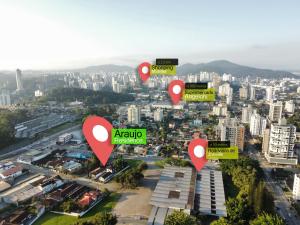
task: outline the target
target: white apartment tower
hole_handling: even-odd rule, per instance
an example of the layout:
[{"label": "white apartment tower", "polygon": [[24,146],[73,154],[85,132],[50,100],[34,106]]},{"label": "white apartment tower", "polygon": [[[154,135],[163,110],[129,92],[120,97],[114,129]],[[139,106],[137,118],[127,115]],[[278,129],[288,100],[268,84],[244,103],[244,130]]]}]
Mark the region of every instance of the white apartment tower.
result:
[{"label": "white apartment tower", "polygon": [[250,120],[250,131],[251,135],[255,136],[259,136],[263,135],[264,130],[266,129],[267,121],[264,117],[260,116],[256,111],[251,115]]},{"label": "white apartment tower", "polygon": [[19,69],[17,69],[16,72],[16,79],[17,87],[17,91],[19,91],[23,90],[23,84],[22,75],[22,71]]},{"label": "white apartment tower", "polygon": [[265,156],[268,161],[272,163],[287,164],[291,164],[296,165],[297,163],[297,158],[295,154],[294,149],[296,137],[296,127],[293,125],[287,125],[285,119],[281,119],[278,124],[271,124],[271,126],[269,136],[269,142],[267,150],[265,153]]},{"label": "white apartment tower", "polygon": [[163,109],[158,109],[154,111],[154,121],[155,121],[159,122],[163,120]]},{"label": "white apartment tower", "polygon": [[241,122],[244,123],[250,123],[250,118],[253,111],[252,107],[249,103],[248,107],[243,107],[242,110],[242,115]]},{"label": "white apartment tower", "polygon": [[295,201],[299,201],[300,199],[300,174],[295,174],[294,176],[293,191],[293,198]]},{"label": "white apartment tower", "polygon": [[283,106],[281,101],[277,101],[279,102],[271,102],[270,104],[269,115],[269,119],[273,122],[277,122],[281,119],[282,115],[282,110]]},{"label": "white apartment tower", "polygon": [[141,115],[140,108],[138,106],[132,105],[128,108],[128,123],[133,124],[138,124],[136,125],[140,124],[141,120],[140,119]]},{"label": "white apartment tower", "polygon": [[271,87],[267,87],[266,90],[266,101],[270,101],[269,102],[273,100],[273,88]]},{"label": "white apartment tower", "polygon": [[295,110],[295,105],[293,101],[294,100],[289,100],[291,101],[286,101],[285,104],[285,111],[289,113],[292,113],[293,114]]},{"label": "white apartment tower", "polygon": [[11,101],[9,92],[7,90],[3,90],[1,94],[0,95],[0,107],[7,106],[11,105]]}]

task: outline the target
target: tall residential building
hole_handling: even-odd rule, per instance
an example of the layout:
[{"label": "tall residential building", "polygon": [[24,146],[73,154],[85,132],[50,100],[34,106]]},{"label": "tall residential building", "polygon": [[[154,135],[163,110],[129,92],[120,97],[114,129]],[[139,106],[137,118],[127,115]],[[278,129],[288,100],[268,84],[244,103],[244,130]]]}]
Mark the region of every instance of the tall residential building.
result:
[{"label": "tall residential building", "polygon": [[265,129],[263,133],[263,139],[262,148],[262,152],[264,153],[268,152],[269,145],[270,133],[270,129]]},{"label": "tall residential building", "polygon": [[19,69],[17,69],[16,72],[16,79],[17,87],[17,91],[19,91],[23,90],[23,84],[22,75],[22,71]]},{"label": "tall residential building", "polygon": [[295,174],[294,176],[293,191],[293,199],[296,201],[300,200],[300,174]]},{"label": "tall residential building", "polygon": [[226,116],[227,114],[227,106],[222,104],[218,104],[218,105],[213,106],[213,114],[217,116]]},{"label": "tall residential building", "polygon": [[226,97],[226,104],[230,106],[232,103],[233,94],[233,90],[234,89],[230,88],[227,96]]},{"label": "tall residential building", "polygon": [[253,111],[252,107],[249,103],[248,107],[243,107],[242,110],[242,115],[241,122],[244,123],[250,123],[250,118]]},{"label": "tall residential building", "polygon": [[241,100],[247,100],[248,96],[248,88],[246,87],[241,87],[239,90],[239,96]]},{"label": "tall residential building", "polygon": [[5,90],[2,90],[1,94],[0,95],[0,107],[7,106],[11,105],[11,101],[9,91]]},{"label": "tall residential building", "polygon": [[141,115],[140,108],[138,106],[132,105],[128,108],[128,123],[133,124],[140,124],[141,120],[140,121]]},{"label": "tall residential building", "polygon": [[117,82],[113,76],[112,81],[112,86],[113,92],[120,93],[121,93],[121,88],[119,82],[118,84],[118,80]]},{"label": "tall residential building", "polygon": [[245,131],[245,127],[242,125],[238,124],[237,120],[234,118],[228,118],[221,121],[219,121],[219,124],[217,128],[217,134],[221,140],[222,141],[230,141],[230,145],[233,146],[238,146],[239,151],[243,151],[244,147],[244,141]]},{"label": "tall residential building", "polygon": [[281,119],[282,115],[282,110],[283,106],[281,101],[277,101],[279,102],[271,102],[270,104],[269,115],[269,119],[273,122],[277,122]]},{"label": "tall residential building", "polygon": [[292,113],[293,114],[295,110],[295,105],[293,101],[294,100],[289,100],[291,101],[286,101],[285,104],[285,111],[289,113]]},{"label": "tall residential building", "polygon": [[263,117],[258,114],[255,109],[255,112],[251,115],[250,122],[250,131],[251,135],[255,136],[259,136],[264,134],[263,133],[266,128],[267,122],[266,118]]},{"label": "tall residential building", "polygon": [[229,83],[224,83],[224,84],[219,86],[218,93],[218,95],[222,97],[223,96],[227,96],[229,93],[231,88]]},{"label": "tall residential building", "polygon": [[297,165],[297,161],[298,161],[294,151],[294,147],[296,138],[296,127],[293,125],[287,125],[286,123],[286,119],[282,118],[277,124],[271,124],[271,126],[269,136],[269,142],[267,150],[265,153],[265,156],[268,162],[272,163],[287,164]]},{"label": "tall residential building", "polygon": [[250,89],[250,100],[254,101],[255,99],[256,101],[256,91],[255,87],[251,86]]},{"label": "tall residential building", "polygon": [[269,102],[273,100],[273,87],[267,87],[266,90],[266,101],[270,101]]},{"label": "tall residential building", "polygon": [[155,121],[159,122],[163,120],[163,109],[158,109],[154,111],[154,121]]}]

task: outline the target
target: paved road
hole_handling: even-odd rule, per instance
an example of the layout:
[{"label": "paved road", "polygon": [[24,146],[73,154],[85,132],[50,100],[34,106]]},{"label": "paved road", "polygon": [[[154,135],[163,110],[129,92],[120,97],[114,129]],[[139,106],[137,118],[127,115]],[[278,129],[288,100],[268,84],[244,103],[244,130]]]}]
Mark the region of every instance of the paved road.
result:
[{"label": "paved road", "polygon": [[263,156],[259,155],[254,147],[250,146],[249,147],[250,157],[259,161],[260,165],[264,172],[265,176],[265,181],[267,185],[273,193],[275,206],[278,210],[277,211],[285,220],[286,224],[291,225],[299,225],[300,223],[300,219],[295,211],[296,210],[291,209],[291,204],[290,204],[280,186],[272,179],[271,174],[272,166],[271,166],[264,160]]},{"label": "paved road", "polygon": [[28,151],[28,150],[36,148],[40,146],[51,146],[55,145],[56,142],[58,137],[59,136],[65,133],[72,132],[76,130],[80,129],[81,125],[75,125],[75,126],[65,129],[47,137],[42,138],[32,143],[20,148],[11,149],[9,153],[4,153],[4,154],[0,152],[0,159],[4,159],[15,156],[21,153]]}]

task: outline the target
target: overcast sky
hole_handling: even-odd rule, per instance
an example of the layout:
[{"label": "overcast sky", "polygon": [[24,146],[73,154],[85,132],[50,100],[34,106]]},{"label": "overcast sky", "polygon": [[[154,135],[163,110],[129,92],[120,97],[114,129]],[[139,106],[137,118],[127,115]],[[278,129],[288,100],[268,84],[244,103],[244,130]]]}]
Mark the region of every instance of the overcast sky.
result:
[{"label": "overcast sky", "polygon": [[193,63],[206,62],[213,60],[224,59],[245,65],[275,69],[300,70],[300,0],[250,0],[246,1],[236,0],[196,0],[192,1],[156,0],[40,0],[0,0],[0,70],[9,69],[51,69],[72,68],[109,63],[135,65],[146,60],[152,61],[157,57],[177,57],[181,63],[189,62]]}]

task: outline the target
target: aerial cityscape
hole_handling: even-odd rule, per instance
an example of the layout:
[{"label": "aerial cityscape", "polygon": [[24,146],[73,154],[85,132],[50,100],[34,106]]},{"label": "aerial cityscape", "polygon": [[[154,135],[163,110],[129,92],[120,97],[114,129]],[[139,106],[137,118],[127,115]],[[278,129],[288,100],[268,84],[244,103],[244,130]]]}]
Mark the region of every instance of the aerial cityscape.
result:
[{"label": "aerial cityscape", "polygon": [[[198,18],[202,11],[192,19],[188,16],[198,7],[209,10],[202,15],[208,16],[215,10],[223,16],[227,14],[212,4],[189,1],[186,11],[181,3],[161,3],[155,1],[159,8],[135,15],[129,10],[142,10],[146,3],[135,5],[135,1],[109,3],[102,1],[46,1],[35,4],[30,0],[21,2],[13,1],[0,1],[0,19],[7,18],[7,24],[2,20],[4,38],[0,40],[0,87],[0,225],[209,225],[300,225],[300,75],[299,44],[300,32],[293,26],[300,22],[299,15],[292,14],[299,4],[290,0],[290,6],[277,3],[265,14],[261,10],[267,7],[266,3],[245,3],[250,11],[256,8],[253,4],[260,4],[256,19],[240,18],[250,29],[241,28],[240,38],[236,38],[237,32],[225,22]],[[286,32],[286,36],[259,36],[265,21],[260,25],[257,19],[267,17],[269,33],[278,31],[272,27],[279,21],[274,15],[281,8],[290,12],[283,12],[284,21],[288,21],[292,32]],[[232,0],[228,4],[220,3],[227,11],[240,9],[249,16],[247,9]],[[148,30],[141,28],[141,32],[134,30],[143,23],[152,28],[153,42],[147,47],[142,44],[150,42]],[[219,40],[213,38],[215,28],[218,36],[222,26],[227,30]],[[209,24],[199,31],[204,19]],[[232,14],[225,21],[237,21]],[[161,18],[162,24],[155,18],[155,13]],[[295,43],[294,48],[290,48],[286,43]],[[179,30],[187,34],[186,41],[184,34],[179,34]],[[16,33],[10,29],[21,29]]]}]

